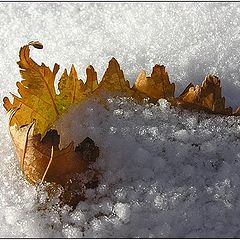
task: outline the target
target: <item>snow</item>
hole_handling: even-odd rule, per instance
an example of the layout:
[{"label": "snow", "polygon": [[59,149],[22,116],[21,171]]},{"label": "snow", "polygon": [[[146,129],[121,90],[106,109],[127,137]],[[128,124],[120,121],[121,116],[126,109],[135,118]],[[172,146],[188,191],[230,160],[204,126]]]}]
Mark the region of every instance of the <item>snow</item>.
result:
[{"label": "snow", "polygon": [[130,208],[129,204],[124,204],[120,202],[118,203],[116,203],[113,210],[119,219],[120,219],[124,222],[126,223],[129,222],[130,214]]},{"label": "snow", "polygon": [[[95,190],[91,189],[86,192],[88,200],[79,203],[73,212],[68,206],[59,207],[59,198],[61,188],[51,200],[45,190],[49,185],[40,186],[36,189],[27,183],[21,174],[7,128],[7,118],[4,109],[0,109],[1,128],[0,205],[0,237],[80,238],[106,237],[131,238],[135,237],[146,238],[182,238],[240,237],[240,175],[240,124],[240,117],[226,117],[187,112],[172,108],[166,100],[160,99],[156,105],[146,103],[139,105],[129,98],[121,97],[108,97],[109,111],[92,98],[77,106],[73,106],[67,115],[55,124],[61,135],[61,142],[63,146],[73,140],[78,143],[88,136],[92,138],[101,150],[99,160],[95,163],[102,173],[99,186]],[[235,108],[240,105],[239,43],[240,3],[198,3],[0,3],[0,36],[1,42],[0,79],[0,91],[1,99],[11,91],[16,93],[15,82],[20,80],[17,64],[19,47],[32,40],[38,40],[44,44],[44,50],[33,50],[31,54],[37,62],[43,62],[52,68],[55,61],[61,65],[60,73],[65,68],[69,69],[74,62],[80,78],[85,79],[85,69],[88,64],[93,64],[100,80],[112,55],[118,60],[127,78],[132,83],[142,68],[150,75],[153,64],[157,63],[164,64],[169,72],[170,80],[176,82],[178,94],[191,81],[199,84],[207,73],[215,73],[222,80],[223,92],[228,104]]]}]

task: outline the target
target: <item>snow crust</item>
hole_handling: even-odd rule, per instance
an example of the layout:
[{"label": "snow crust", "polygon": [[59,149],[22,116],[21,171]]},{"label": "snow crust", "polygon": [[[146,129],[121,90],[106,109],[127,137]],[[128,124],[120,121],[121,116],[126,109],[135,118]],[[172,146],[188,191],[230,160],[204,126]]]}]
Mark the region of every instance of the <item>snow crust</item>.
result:
[{"label": "snow crust", "polygon": [[[59,120],[56,126],[61,134],[63,145],[71,140],[79,142],[89,135],[101,149],[101,156],[95,164],[102,170],[99,188],[87,191],[88,201],[80,202],[74,212],[67,206],[60,208],[58,196],[49,201],[44,185],[36,189],[28,184],[22,177],[7,128],[7,119],[4,109],[0,108],[1,133],[0,198],[0,237],[39,237],[43,238],[80,237],[155,237],[189,237],[240,237],[240,175],[240,117],[224,117],[193,113],[171,109],[168,103],[162,99],[155,106],[145,103],[142,107],[129,98],[108,98],[109,111],[92,99],[70,109],[69,114]],[[127,79],[133,82],[142,67],[150,74],[152,66],[157,63],[166,65],[171,81],[176,82],[178,94],[190,81],[199,84],[207,73],[214,73],[221,79],[227,103],[234,107],[240,106],[240,76],[239,72],[240,54],[239,49],[240,3],[67,3],[0,3],[0,54],[0,91],[1,99],[10,91],[16,93],[15,82],[21,80],[16,63],[19,47],[32,40],[40,40],[44,45],[44,50],[32,50],[33,59],[52,67],[56,61],[61,67],[60,72],[74,63],[81,78],[85,79],[85,69],[88,64],[94,65],[100,80],[110,58],[114,56],[119,62]],[[64,128],[69,130],[63,133]]]},{"label": "snow crust", "polygon": [[[146,103],[142,106],[137,104],[131,99],[123,97],[107,99],[111,109],[107,110],[96,101],[89,100],[76,107],[72,107],[67,115],[63,117],[57,122],[56,126],[62,138],[63,147],[73,139],[76,144],[80,142],[87,136],[91,137],[101,149],[101,155],[96,164],[103,173],[100,186],[94,191],[89,191],[89,203],[87,211],[100,212],[101,216],[93,218],[93,223],[89,223],[91,233],[88,237],[189,237],[229,237],[237,234],[239,221],[237,208],[239,185],[239,157],[240,150],[239,139],[240,129],[239,125],[240,119],[235,117],[212,116],[207,114],[191,113],[170,108],[169,103],[162,98],[156,105]],[[78,208],[82,207],[80,202]]]}]

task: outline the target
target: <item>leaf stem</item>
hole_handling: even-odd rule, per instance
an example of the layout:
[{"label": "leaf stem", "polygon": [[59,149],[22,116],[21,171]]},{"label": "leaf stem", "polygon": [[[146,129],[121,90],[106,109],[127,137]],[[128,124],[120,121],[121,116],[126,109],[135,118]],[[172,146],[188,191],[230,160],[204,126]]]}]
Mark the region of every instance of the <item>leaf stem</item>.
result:
[{"label": "leaf stem", "polygon": [[50,166],[52,162],[53,158],[54,149],[52,145],[51,152],[51,154],[49,162],[47,167],[45,171],[41,180],[41,184],[42,184],[44,180]]}]

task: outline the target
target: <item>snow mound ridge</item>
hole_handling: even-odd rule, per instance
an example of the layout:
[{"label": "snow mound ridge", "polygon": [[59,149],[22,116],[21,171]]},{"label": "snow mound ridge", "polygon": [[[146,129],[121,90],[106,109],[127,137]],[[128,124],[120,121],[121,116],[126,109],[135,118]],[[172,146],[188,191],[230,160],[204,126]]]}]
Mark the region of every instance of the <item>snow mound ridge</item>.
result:
[{"label": "snow mound ridge", "polygon": [[[240,147],[238,140],[240,135],[239,119],[232,116],[220,116],[187,112],[172,108],[166,100],[160,99],[157,104],[149,104],[139,105],[130,98],[124,97],[108,98],[109,109],[107,110],[95,101],[89,100],[77,107],[72,107],[68,115],[58,121],[56,127],[60,134],[62,129],[68,127],[68,132],[61,135],[63,145],[71,139],[78,143],[88,135],[95,141],[102,151],[100,159],[96,163],[103,173],[98,188],[87,192],[88,198],[87,202],[80,202],[73,214],[81,213],[87,220],[81,233],[87,237],[203,237],[232,236],[238,233],[237,226],[239,226],[237,201],[238,202]],[[64,231],[65,236],[79,236],[76,229],[83,225],[80,219],[78,223],[73,223],[75,229],[66,228],[70,231]],[[230,213],[231,219],[227,218]]]}]

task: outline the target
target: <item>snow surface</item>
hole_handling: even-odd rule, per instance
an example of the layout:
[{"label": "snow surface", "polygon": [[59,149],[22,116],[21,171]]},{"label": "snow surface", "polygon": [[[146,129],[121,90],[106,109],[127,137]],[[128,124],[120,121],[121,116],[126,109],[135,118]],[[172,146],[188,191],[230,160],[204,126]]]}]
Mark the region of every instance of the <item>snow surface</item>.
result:
[{"label": "snow surface", "polygon": [[[108,112],[95,101],[91,100],[69,110],[75,117],[69,121],[67,116],[56,124],[59,131],[65,126],[70,130],[62,136],[62,144],[73,139],[77,142],[82,140],[87,136],[91,137],[101,149],[101,154],[96,164],[103,172],[98,188],[87,192],[88,200],[80,203],[73,212],[66,206],[59,209],[57,197],[48,202],[44,186],[36,189],[28,184],[21,175],[7,128],[7,120],[4,108],[0,109],[1,132],[0,199],[0,237],[126,237],[208,237],[240,237],[240,121],[239,117],[224,117],[193,113],[171,109],[165,100],[161,100],[155,105],[137,105],[130,98],[108,98],[110,108]],[[40,40],[44,45],[44,50],[33,50],[31,54],[39,63],[43,62],[52,68],[55,61],[61,65],[60,73],[74,63],[81,78],[85,79],[85,69],[88,64],[94,65],[100,80],[108,61],[113,56],[118,60],[126,76],[132,83],[142,67],[150,74],[152,66],[156,63],[164,64],[169,72],[170,80],[176,82],[178,94],[189,82],[200,83],[206,74],[211,73],[216,74],[222,81],[224,95],[231,106],[236,107],[240,105],[240,49],[240,3],[225,3],[0,3],[0,54],[0,91],[1,99],[11,91],[16,93],[15,82],[20,80],[17,64],[19,47],[33,40]]]}]

